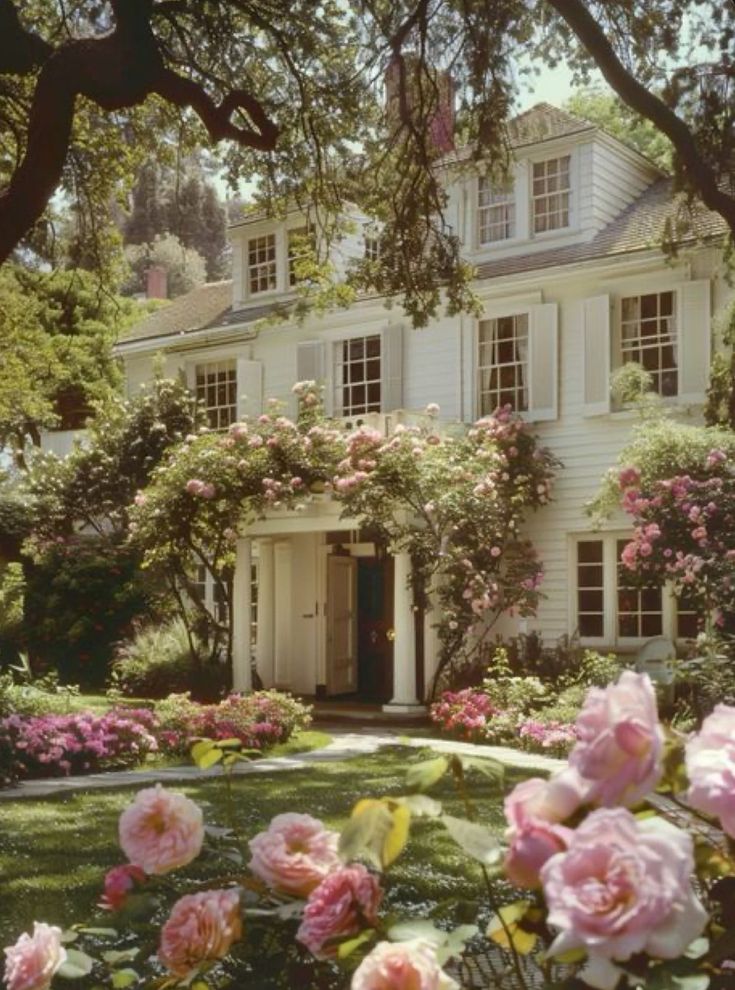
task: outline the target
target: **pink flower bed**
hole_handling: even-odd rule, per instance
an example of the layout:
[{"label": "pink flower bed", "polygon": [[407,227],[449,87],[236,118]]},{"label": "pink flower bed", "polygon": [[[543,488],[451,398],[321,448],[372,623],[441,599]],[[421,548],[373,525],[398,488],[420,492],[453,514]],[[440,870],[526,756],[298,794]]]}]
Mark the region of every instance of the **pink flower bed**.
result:
[{"label": "pink flower bed", "polygon": [[484,693],[468,688],[457,692],[445,691],[442,695],[440,701],[431,706],[431,720],[444,731],[471,741],[478,741],[484,738],[489,721],[498,711]]},{"label": "pink flower bed", "polygon": [[25,717],[15,714],[0,720],[0,746],[12,752],[12,772],[19,777],[40,777],[87,773],[133,765],[141,761],[148,753],[157,751],[158,745],[155,735],[156,719],[153,713],[146,709],[125,710],[115,709],[102,715],[83,712],[66,715],[52,715]]}]

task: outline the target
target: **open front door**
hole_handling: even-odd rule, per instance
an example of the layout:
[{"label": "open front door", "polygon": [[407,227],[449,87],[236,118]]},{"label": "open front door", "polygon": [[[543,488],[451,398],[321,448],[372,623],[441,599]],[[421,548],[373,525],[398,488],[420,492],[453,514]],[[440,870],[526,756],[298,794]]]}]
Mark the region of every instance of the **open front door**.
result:
[{"label": "open front door", "polygon": [[357,654],[356,591],[357,561],[354,557],[330,555],[327,559],[328,568],[327,585],[327,694],[334,695],[355,692],[357,688]]}]

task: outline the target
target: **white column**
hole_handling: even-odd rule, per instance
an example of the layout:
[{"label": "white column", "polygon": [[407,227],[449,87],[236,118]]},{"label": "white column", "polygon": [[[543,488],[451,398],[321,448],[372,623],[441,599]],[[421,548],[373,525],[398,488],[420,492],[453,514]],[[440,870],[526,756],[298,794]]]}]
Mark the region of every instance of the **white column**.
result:
[{"label": "white column", "polygon": [[419,703],[416,694],[416,646],[413,596],[410,581],[412,567],[410,555],[406,552],[401,552],[394,555],[394,633],[393,696],[389,704],[383,707],[386,711],[411,713],[424,711],[424,706]]},{"label": "white column", "polygon": [[290,688],[291,682],[292,627],[294,619],[292,603],[292,546],[290,542],[281,541],[274,544],[274,600],[275,604],[274,615],[274,684],[280,688]]},{"label": "white column", "polygon": [[233,631],[232,660],[233,690],[244,693],[252,690],[251,655],[250,633],[252,608],[251,597],[252,545],[250,538],[237,540],[235,569],[233,583]]},{"label": "white column", "polygon": [[256,648],[256,667],[264,687],[271,687],[274,682],[274,649],[275,601],[274,549],[272,539],[262,538],[259,541],[258,595],[258,606]]},{"label": "white column", "polygon": [[438,665],[441,646],[437,626],[439,616],[434,595],[430,593],[427,599],[427,603],[424,615],[423,641],[424,645],[424,690],[425,700],[429,700],[434,678]]}]

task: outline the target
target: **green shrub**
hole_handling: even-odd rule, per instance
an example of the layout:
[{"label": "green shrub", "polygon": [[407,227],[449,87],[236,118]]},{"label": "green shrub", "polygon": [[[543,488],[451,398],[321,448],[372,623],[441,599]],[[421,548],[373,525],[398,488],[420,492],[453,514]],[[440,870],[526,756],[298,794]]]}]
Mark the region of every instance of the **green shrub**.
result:
[{"label": "green shrub", "polygon": [[159,698],[190,691],[198,697],[213,698],[221,694],[225,684],[227,671],[225,665],[203,665],[192,655],[186,626],[182,618],[176,618],[165,624],[145,627],[139,630],[133,639],[119,647],[112,665],[111,686],[127,696]]},{"label": "green shrub", "polygon": [[22,647],[23,612],[25,585],[22,564],[18,562],[9,562],[0,572],[0,664],[7,661],[16,659]]},{"label": "green shrub", "polygon": [[495,652],[483,683],[483,690],[496,708],[503,710],[512,710],[518,713],[525,713],[536,710],[549,699],[549,690],[537,676],[515,676],[509,662],[508,650],[504,647],[499,647]]},{"label": "green shrub", "polygon": [[56,672],[51,672],[41,677],[34,677],[27,656],[21,655],[19,665],[11,667],[0,675],[0,718],[13,714],[28,716],[38,716],[69,713],[72,699],[78,695],[78,687],[69,685],[60,685]]},{"label": "green shrub", "polygon": [[616,682],[622,672],[628,665],[622,661],[613,653],[603,655],[593,650],[585,650],[579,662],[579,666],[569,677],[567,683],[581,685],[585,687],[604,687],[611,683]]}]

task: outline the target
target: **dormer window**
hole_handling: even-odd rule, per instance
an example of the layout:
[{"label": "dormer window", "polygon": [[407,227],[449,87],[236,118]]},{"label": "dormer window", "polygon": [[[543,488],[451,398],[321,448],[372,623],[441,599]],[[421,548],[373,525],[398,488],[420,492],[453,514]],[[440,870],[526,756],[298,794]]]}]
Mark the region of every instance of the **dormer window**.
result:
[{"label": "dormer window", "polygon": [[276,288],[277,267],[276,262],[276,240],[275,233],[253,238],[248,241],[248,283],[250,295],[270,291]]},{"label": "dormer window", "polygon": [[478,239],[481,245],[514,238],[516,234],[516,211],[514,190],[511,183],[504,188],[493,187],[488,177],[481,176],[478,181],[478,222],[479,226]]},{"label": "dormer window", "polygon": [[570,226],[570,155],[532,163],[532,212],[534,233],[542,233]]}]

